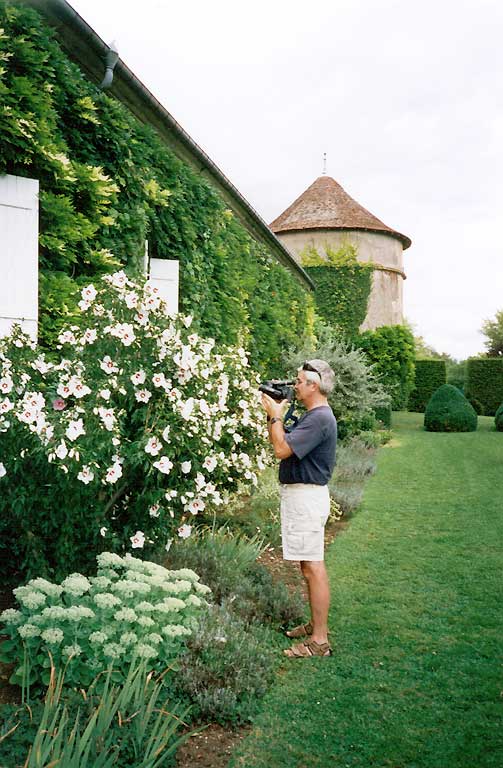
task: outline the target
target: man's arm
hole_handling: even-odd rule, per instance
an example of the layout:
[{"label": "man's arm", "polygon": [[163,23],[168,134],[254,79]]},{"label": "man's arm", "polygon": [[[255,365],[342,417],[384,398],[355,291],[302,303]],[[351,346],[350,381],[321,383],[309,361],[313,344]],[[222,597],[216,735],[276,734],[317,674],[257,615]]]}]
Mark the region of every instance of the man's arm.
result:
[{"label": "man's arm", "polygon": [[268,430],[269,440],[273,447],[276,458],[283,459],[293,455],[293,451],[285,440],[285,433],[282,418],[286,402],[278,403],[264,393],[262,395],[262,404],[267,413],[270,420],[268,422]]}]

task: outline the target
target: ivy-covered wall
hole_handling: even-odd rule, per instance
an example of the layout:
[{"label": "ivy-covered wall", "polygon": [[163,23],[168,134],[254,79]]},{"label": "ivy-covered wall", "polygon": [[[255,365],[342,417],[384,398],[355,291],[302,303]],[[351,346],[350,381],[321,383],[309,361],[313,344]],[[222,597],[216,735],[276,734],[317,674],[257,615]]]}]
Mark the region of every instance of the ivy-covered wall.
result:
[{"label": "ivy-covered wall", "polygon": [[373,267],[371,263],[362,263],[357,260],[356,249],[352,246],[344,246],[336,251],[326,247],[325,254],[321,254],[313,247],[301,252],[301,264],[315,285],[315,301],[318,312],[328,323],[339,330],[350,340],[359,334],[359,328],[366,316],[371,287]]},{"label": "ivy-covered wall", "polygon": [[312,324],[313,299],[296,278],[247,233],[212,187],[174,155],[151,128],[140,123],[122,104],[99,90],[61,50],[52,31],[36,11],[0,0],[0,172],[35,178],[40,180],[40,340],[49,347],[62,324],[71,319],[80,286],[122,264],[132,271],[140,269],[147,238],[154,256],[180,260],[180,310],[193,315],[197,330],[224,343],[244,342],[250,350],[254,366],[268,373],[280,373],[280,351],[293,344]]}]

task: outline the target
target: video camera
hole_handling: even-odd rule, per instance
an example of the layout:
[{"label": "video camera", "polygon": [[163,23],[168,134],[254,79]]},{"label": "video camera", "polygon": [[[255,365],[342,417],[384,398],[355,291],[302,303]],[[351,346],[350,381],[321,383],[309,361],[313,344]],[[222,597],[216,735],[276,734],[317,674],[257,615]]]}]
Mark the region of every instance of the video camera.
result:
[{"label": "video camera", "polygon": [[288,402],[292,402],[295,394],[293,386],[295,382],[292,381],[269,380],[262,383],[258,386],[259,391],[263,392],[276,401],[280,402],[286,399]]}]

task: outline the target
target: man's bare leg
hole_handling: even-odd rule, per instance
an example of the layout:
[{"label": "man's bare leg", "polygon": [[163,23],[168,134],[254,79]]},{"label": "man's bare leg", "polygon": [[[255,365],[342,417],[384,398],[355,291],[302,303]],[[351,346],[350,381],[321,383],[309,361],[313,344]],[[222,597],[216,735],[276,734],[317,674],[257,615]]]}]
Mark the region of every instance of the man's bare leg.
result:
[{"label": "man's bare leg", "polygon": [[330,594],[329,583],[324,561],[302,561],[300,564],[302,572],[307,584],[313,629],[311,637],[316,643],[324,643],[328,642],[328,615],[330,600]]}]

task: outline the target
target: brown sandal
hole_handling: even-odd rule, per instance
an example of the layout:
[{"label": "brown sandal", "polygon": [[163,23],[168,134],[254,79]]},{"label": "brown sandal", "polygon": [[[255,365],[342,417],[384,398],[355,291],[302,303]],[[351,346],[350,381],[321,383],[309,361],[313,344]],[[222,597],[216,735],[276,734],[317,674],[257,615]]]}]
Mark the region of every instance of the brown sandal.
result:
[{"label": "brown sandal", "polygon": [[332,650],[328,642],[324,643],[318,643],[315,641],[311,640],[293,645],[291,648],[284,650],[284,655],[290,658],[305,658],[318,656],[319,657],[332,656]]},{"label": "brown sandal", "polygon": [[292,629],[285,632],[286,636],[293,639],[299,638],[311,635],[313,628],[311,621],[310,621],[305,624],[302,624]]}]

